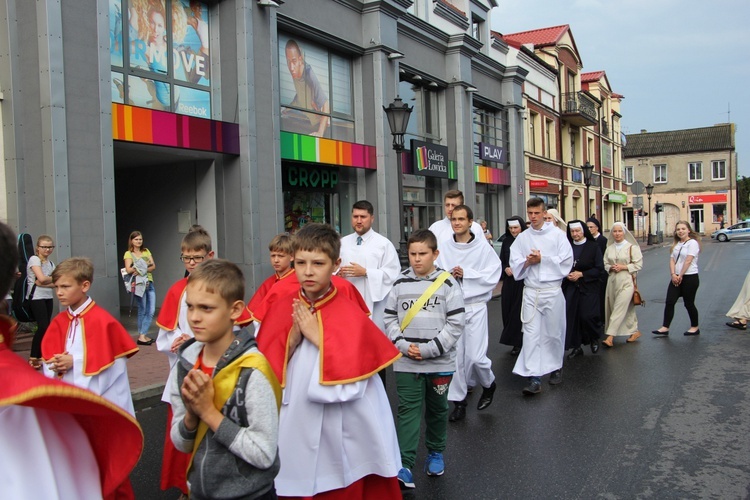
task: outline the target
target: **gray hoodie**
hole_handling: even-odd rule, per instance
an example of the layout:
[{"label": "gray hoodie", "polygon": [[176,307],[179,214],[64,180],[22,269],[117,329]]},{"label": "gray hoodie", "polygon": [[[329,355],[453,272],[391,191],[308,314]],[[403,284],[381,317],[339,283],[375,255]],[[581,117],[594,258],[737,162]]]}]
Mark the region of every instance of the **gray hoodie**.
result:
[{"label": "gray hoodie", "polygon": [[[279,467],[278,445],[278,412],[272,386],[260,370],[243,368],[232,395],[221,410],[225,417],[215,433],[209,429],[196,452],[188,478],[191,499],[255,499],[271,491]],[[197,431],[188,431],[184,424],[185,407],[180,394],[180,387],[185,376],[195,364],[204,344],[191,339],[180,347],[178,362],[172,370],[177,370],[171,397],[173,416],[171,424],[171,439],[178,450],[191,453]],[[254,337],[244,328],[238,334],[215,368],[214,376],[223,368],[243,354],[250,352],[259,353]]]}]

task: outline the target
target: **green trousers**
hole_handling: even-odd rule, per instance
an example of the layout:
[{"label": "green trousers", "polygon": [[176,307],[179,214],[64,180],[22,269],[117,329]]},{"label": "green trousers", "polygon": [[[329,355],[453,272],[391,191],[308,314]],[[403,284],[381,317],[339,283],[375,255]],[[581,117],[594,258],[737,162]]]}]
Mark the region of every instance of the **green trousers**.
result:
[{"label": "green trousers", "polygon": [[448,389],[453,375],[423,374],[400,372],[395,372],[399,402],[397,414],[397,434],[403,467],[410,469],[414,467],[416,460],[416,453],[419,441],[421,419],[424,405],[424,417],[426,425],[425,442],[428,451],[442,452],[446,448],[448,416],[449,412]]}]

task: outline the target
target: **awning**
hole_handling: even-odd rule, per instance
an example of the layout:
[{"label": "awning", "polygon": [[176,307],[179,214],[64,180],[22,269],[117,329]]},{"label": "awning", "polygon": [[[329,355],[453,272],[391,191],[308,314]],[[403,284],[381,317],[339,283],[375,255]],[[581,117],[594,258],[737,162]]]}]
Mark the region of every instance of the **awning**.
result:
[{"label": "awning", "polygon": [[608,195],[608,201],[614,203],[625,204],[627,201],[627,196],[625,193],[617,192],[610,192]]}]

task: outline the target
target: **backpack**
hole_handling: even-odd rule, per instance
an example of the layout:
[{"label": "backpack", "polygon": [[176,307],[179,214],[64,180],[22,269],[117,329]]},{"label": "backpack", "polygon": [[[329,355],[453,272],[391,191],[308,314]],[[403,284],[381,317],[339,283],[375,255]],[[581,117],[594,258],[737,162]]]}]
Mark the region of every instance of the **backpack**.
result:
[{"label": "backpack", "polygon": [[28,286],[27,273],[27,267],[29,258],[34,255],[34,247],[33,240],[30,234],[26,233],[20,233],[17,239],[18,251],[19,255],[18,270],[22,275],[15,281],[13,290],[12,314],[18,322],[31,322],[35,321],[29,302],[30,291]]}]

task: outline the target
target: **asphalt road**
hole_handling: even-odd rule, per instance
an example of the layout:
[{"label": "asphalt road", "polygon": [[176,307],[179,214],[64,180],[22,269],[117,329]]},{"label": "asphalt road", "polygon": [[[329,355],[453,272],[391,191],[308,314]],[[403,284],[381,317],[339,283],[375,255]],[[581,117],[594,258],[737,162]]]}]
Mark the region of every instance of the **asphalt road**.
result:
[{"label": "asphalt road", "polygon": [[[414,474],[417,488],[404,496],[409,499],[581,498],[682,498],[749,498],[750,490],[750,333],[727,328],[724,315],[734,300],[750,267],[750,244],[734,242],[721,244],[705,239],[700,257],[700,285],[697,302],[701,317],[701,336],[683,337],[690,323],[680,300],[668,338],[654,338],[650,331],[660,326],[666,289],[669,281],[668,248],[648,251],[637,283],[648,305],[637,312],[643,337],[632,345],[619,338],[613,349],[605,349],[565,362],[563,385],[551,387],[544,381],[542,394],[532,397],[521,396],[524,379],[511,373],[515,359],[508,355],[508,348],[498,344],[501,325],[499,301],[490,302],[490,353],[498,385],[493,405],[480,413],[474,408],[479,394],[473,395],[466,420],[450,424],[445,476],[429,478],[420,470],[427,451],[420,449]],[[163,405],[137,412],[146,438],[146,450],[132,477],[138,499],[177,498],[176,490],[165,493],[157,490],[166,415]],[[392,383],[387,387],[393,405],[397,401]]]}]

